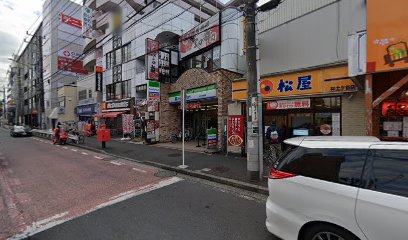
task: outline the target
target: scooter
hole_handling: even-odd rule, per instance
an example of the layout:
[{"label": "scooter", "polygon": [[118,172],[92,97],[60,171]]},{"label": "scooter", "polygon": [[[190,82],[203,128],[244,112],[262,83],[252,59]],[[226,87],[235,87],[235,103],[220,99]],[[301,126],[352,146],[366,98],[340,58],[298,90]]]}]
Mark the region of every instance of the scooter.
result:
[{"label": "scooter", "polygon": [[68,135],[67,133],[63,132],[61,133],[60,134],[59,140],[58,142],[56,138],[55,136],[54,134],[53,140],[53,144],[64,145],[67,143]]}]

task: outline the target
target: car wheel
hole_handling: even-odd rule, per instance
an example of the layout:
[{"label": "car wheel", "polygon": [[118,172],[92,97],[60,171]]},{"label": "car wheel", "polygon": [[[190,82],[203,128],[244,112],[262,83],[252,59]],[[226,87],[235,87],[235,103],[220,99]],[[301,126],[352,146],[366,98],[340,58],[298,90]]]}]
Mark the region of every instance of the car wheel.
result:
[{"label": "car wheel", "polygon": [[310,227],[306,230],[304,235],[303,240],[359,240],[358,238],[348,231],[339,227],[333,225],[327,224],[321,224],[317,225],[314,225]]}]

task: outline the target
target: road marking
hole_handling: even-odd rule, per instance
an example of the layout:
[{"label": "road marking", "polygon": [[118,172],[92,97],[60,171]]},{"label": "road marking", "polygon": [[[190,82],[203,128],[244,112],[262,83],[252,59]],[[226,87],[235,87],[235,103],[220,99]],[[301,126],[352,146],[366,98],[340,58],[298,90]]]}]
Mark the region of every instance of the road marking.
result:
[{"label": "road marking", "polygon": [[69,148],[64,146],[63,149],[67,149]]},{"label": "road marking", "polygon": [[93,157],[100,160],[104,159],[102,157],[95,156]]},{"label": "road marking", "polygon": [[142,170],[137,168],[133,168],[133,170],[138,172],[145,173],[147,172],[144,170]]},{"label": "road marking", "polygon": [[87,155],[89,154],[85,152],[81,152],[81,154],[86,155]]},{"label": "road marking", "polygon": [[79,150],[73,149],[70,150],[76,152]]},{"label": "road marking", "polygon": [[105,207],[107,207],[126,200],[149,192],[165,187],[183,180],[183,179],[177,177],[173,177],[159,182],[158,183],[140,187],[126,192],[122,193],[110,198],[110,200],[86,211],[81,214],[77,214],[72,216],[66,217],[65,216],[70,214],[68,212],[64,212],[34,223],[29,226],[21,233],[17,235],[11,237],[10,240],[25,239],[38,233],[47,230],[51,228],[79,217],[96,211]]},{"label": "road marking", "polygon": [[204,168],[200,170],[203,172],[208,172],[212,170],[209,168]]},{"label": "road marking", "polygon": [[122,164],[118,162],[112,161],[109,163],[119,166],[123,165]]}]

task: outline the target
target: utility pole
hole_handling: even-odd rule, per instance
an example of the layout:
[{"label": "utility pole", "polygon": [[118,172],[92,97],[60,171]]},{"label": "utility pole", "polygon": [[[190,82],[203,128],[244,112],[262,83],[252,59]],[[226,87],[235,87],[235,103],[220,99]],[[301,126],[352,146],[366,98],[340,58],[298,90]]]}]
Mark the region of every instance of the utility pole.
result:
[{"label": "utility pole", "polygon": [[260,167],[260,140],[259,136],[260,132],[258,118],[259,120],[259,113],[263,110],[259,111],[259,103],[257,71],[256,46],[255,18],[256,0],[248,0],[245,7],[246,19],[246,33],[247,49],[246,53],[247,63],[247,103],[246,101],[247,109],[247,178],[251,181],[259,181]]}]

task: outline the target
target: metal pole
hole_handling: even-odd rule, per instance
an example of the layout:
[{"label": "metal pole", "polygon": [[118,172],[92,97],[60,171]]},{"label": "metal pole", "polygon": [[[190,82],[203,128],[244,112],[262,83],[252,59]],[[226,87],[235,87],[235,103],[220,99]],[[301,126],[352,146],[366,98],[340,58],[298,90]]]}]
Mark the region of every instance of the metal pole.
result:
[{"label": "metal pole", "polygon": [[182,109],[182,165],[179,166],[179,168],[186,168],[189,166],[185,165],[185,100],[186,102],[185,95],[185,90],[183,90],[181,91],[182,99],[182,103],[181,101]]},{"label": "metal pole", "polygon": [[259,181],[260,172],[260,168],[259,140],[259,113],[258,106],[259,100],[257,88],[257,73],[256,50],[255,23],[255,16],[256,0],[248,0],[245,8],[246,12],[246,30],[247,52],[247,90],[248,88],[247,104],[247,177],[249,181]]}]

